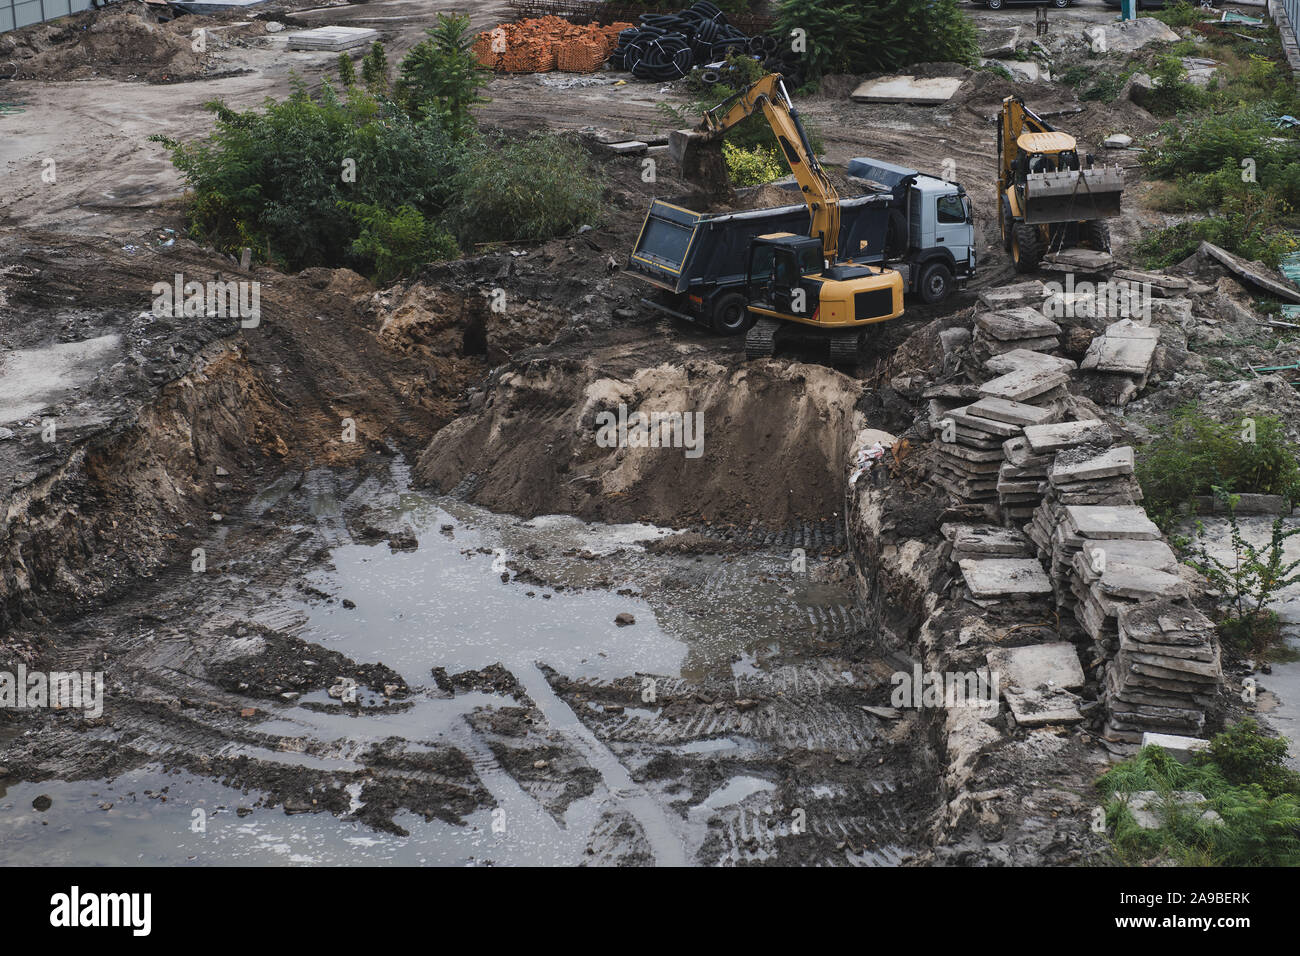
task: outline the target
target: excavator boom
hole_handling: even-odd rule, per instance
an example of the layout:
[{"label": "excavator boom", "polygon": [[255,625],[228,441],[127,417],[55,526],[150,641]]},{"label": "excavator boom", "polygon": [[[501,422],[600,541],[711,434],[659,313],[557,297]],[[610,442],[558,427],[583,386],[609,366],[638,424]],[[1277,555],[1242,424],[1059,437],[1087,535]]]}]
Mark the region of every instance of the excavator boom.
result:
[{"label": "excavator boom", "polygon": [[710,176],[722,169],[720,154],[721,141],[726,132],[745,119],[761,110],[775,134],[783,156],[792,171],[811,216],[810,235],[822,241],[825,258],[832,263],[837,261],[840,226],[839,196],[829,178],[816,159],[805,131],[779,74],[768,74],[749,87],[705,113],[701,123],[695,129],[674,131],[670,136],[669,151],[688,179],[696,179],[706,170]]}]

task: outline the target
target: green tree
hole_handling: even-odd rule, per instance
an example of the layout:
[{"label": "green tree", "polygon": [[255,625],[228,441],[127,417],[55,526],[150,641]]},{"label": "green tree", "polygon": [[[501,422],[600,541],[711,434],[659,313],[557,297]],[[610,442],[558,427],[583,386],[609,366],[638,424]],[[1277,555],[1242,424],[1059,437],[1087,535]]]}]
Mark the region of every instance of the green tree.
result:
[{"label": "green tree", "polygon": [[437,115],[452,139],[462,140],[473,126],[471,111],[474,105],[487,101],[477,94],[488,81],[487,75],[480,71],[472,47],[474,40],[468,15],[439,13],[436,27],[426,31],[430,37],[411,49],[401,62],[396,87],[397,98],[414,117],[427,110]]},{"label": "green tree", "polygon": [[338,57],[338,71],[340,83],[345,90],[350,88],[356,84],[356,75],[354,65],[350,55],[346,52],[341,52]]},{"label": "green tree", "polygon": [[388,61],[382,42],[375,41],[363,59],[361,72],[363,80],[368,90],[375,96],[387,95],[390,86]]}]

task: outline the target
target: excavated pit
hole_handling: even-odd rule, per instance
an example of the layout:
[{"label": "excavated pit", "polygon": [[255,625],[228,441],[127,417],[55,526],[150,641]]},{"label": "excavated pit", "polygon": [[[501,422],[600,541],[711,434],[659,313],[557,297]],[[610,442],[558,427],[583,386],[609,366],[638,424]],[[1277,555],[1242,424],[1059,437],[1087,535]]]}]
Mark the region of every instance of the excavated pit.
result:
[{"label": "excavated pit", "polygon": [[[3,666],[104,672],[103,715],[7,709],[0,733],[2,859],[43,862],[462,863],[897,865],[925,854],[938,768],[919,720],[880,717],[898,662],[883,651],[857,602],[841,517],[849,439],[881,401],[858,380],[821,366],[785,361],[745,364],[733,344],[643,316],[614,326],[607,317],[621,299],[608,283],[563,280],[551,266],[486,260],[432,269],[421,281],[376,294],[345,272],[279,277],[264,290],[264,333],[160,329],[140,320],[129,277],[120,281],[121,309],[66,317],[47,290],[103,281],[78,257],[36,262],[46,281],[7,290],[70,342],[117,333],[124,354],[159,354],[188,368],[158,388],[115,362],[54,405],[59,420],[83,421],[52,448],[39,444],[39,419],[21,419],[8,446]],[[596,414],[619,406],[703,414],[701,455],[680,447],[603,449],[595,440]],[[497,321],[485,294],[503,285],[519,308]],[[343,440],[342,419],[354,419],[359,440]]]}]

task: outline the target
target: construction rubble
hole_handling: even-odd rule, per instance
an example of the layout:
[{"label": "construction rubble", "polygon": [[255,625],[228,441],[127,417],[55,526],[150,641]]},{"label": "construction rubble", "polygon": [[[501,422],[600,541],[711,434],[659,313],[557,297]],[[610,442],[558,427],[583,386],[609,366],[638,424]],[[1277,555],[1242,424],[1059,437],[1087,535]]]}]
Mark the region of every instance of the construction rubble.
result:
[{"label": "construction rubble", "polygon": [[[969,349],[986,376],[980,384],[934,386],[926,394],[933,437],[933,481],[947,491],[956,507],[981,514],[989,524],[945,524],[944,531],[969,599],[979,605],[1014,604],[1029,618],[1070,617],[1082,631],[1077,651],[1097,680],[1105,713],[1102,741],[1114,754],[1134,753],[1146,732],[1198,735],[1204,728],[1206,706],[1221,678],[1212,622],[1190,603],[1191,592],[1173,552],[1142,507],[1132,446],[1121,443],[1097,404],[1071,392],[1069,385],[1091,378],[1088,387],[1114,405],[1123,405],[1147,385],[1160,330],[1127,317],[1114,320],[1093,337],[1080,364],[1047,353],[1058,350],[1063,329],[1041,311],[1048,294],[1040,283],[1023,283],[982,294]],[[1077,723],[1085,718],[1062,687],[1048,709],[1057,723]],[[1011,708],[1018,720],[1025,716],[1018,700]]]}]

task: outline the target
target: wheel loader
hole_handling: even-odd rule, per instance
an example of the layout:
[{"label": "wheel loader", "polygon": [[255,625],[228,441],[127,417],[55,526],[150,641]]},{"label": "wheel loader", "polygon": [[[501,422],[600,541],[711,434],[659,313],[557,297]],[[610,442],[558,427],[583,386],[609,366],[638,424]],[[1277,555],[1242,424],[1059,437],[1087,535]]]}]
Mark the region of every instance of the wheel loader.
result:
[{"label": "wheel loader", "polygon": [[1017,272],[1033,272],[1045,255],[1080,246],[1106,253],[1110,251],[1109,230],[1105,220],[1120,215],[1124,176],[1120,166],[1096,166],[1089,155],[1081,163],[1075,138],[1051,126],[1028,108],[1018,96],[1005,98],[998,119],[999,221],[1004,248],[1010,253]]},{"label": "wheel loader", "polygon": [[828,341],[832,363],[856,362],[866,327],[898,318],[903,312],[904,282],[897,270],[840,257],[841,213],[839,196],[815,155],[779,74],[770,74],[705,113],[698,128],[670,133],[670,154],[689,178],[697,178],[701,169],[721,169],[721,140],[727,131],[761,109],[775,134],[783,157],[791,169],[810,216],[809,235],[777,231],[752,238],[747,249],[743,301],[747,316],[746,354],[750,358],[771,356],[782,338],[811,337]]}]

